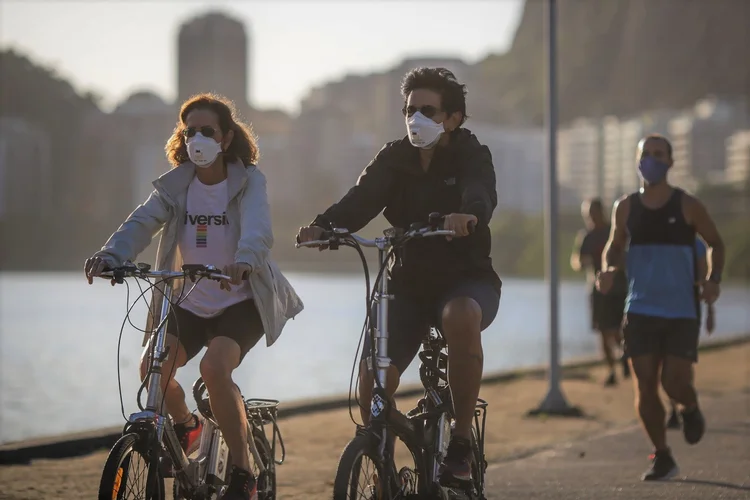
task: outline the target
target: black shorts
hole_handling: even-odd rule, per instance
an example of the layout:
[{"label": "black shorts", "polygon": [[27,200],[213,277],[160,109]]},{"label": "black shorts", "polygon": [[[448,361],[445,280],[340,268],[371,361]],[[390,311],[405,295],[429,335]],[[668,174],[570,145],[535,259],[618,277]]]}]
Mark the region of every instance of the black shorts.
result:
[{"label": "black shorts", "polygon": [[597,290],[593,290],[590,295],[590,302],[592,318],[592,329],[598,331],[619,330],[622,324],[626,297],[621,294],[603,294]]},{"label": "black shorts", "polygon": [[240,361],[263,336],[264,332],[261,319],[255,303],[251,298],[231,306],[215,317],[205,318],[198,316],[179,306],[172,307],[168,320],[167,333],[177,337],[187,355],[188,361],[196,356],[204,346],[207,346],[210,340],[220,336],[232,339],[239,345],[241,352]]},{"label": "black shorts", "polygon": [[[396,293],[394,299],[389,302],[388,313],[388,355],[391,360],[391,365],[395,366],[400,373],[404,372],[416,356],[423,340],[428,336],[431,327],[441,328],[443,309],[448,302],[459,297],[467,297],[475,300],[482,310],[481,331],[485,330],[494,320],[499,309],[500,294],[494,284],[482,281],[467,281],[452,288],[446,293],[441,295],[436,299]],[[361,359],[367,359],[370,355],[370,342],[366,342]]]},{"label": "black shorts", "polygon": [[699,339],[699,323],[697,319],[683,318],[665,318],[627,313],[623,331],[625,350],[626,355],[631,358],[649,354],[656,354],[663,358],[667,355],[688,359],[697,363],[697,354]]}]

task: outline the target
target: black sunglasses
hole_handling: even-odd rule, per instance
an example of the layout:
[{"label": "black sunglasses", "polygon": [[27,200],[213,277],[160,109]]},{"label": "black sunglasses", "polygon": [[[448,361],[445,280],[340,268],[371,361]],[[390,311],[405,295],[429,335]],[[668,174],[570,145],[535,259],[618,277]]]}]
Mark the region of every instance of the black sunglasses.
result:
[{"label": "black sunglasses", "polygon": [[411,117],[414,113],[419,112],[423,115],[428,118],[433,118],[440,110],[434,106],[430,105],[425,105],[420,107],[412,106],[404,106],[402,109],[402,113],[406,116]]},{"label": "black sunglasses", "polygon": [[200,132],[203,136],[208,138],[213,137],[216,131],[213,127],[209,126],[203,126],[199,128],[193,127],[189,127],[183,130],[183,135],[188,138],[195,136],[197,132]]}]

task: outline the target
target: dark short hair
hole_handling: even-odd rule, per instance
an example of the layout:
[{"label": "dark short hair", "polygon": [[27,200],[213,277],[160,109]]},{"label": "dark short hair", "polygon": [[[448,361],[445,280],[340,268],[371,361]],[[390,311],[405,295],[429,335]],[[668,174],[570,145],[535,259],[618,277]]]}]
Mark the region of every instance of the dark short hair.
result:
[{"label": "dark short hair", "polygon": [[468,117],[466,110],[466,96],[467,92],[466,85],[459,83],[453,73],[447,69],[442,67],[434,68],[421,67],[410,70],[404,77],[401,84],[401,94],[406,102],[410,93],[418,89],[427,89],[438,93],[441,97],[441,105],[444,111],[450,115],[459,111],[462,115],[461,125]]},{"label": "dark short hair", "polygon": [[673,148],[671,143],[667,137],[663,135],[654,133],[655,134],[650,134],[646,136],[642,139],[642,142],[645,146],[645,142],[649,140],[658,140],[663,141],[666,146],[669,159],[672,160],[673,158]]}]

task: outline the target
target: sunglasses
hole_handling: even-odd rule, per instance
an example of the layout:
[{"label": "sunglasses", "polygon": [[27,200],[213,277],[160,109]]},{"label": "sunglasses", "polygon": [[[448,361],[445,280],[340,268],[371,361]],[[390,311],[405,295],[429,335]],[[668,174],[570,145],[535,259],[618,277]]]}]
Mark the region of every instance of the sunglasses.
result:
[{"label": "sunglasses", "polygon": [[402,113],[406,116],[411,117],[414,113],[419,112],[423,115],[428,118],[433,118],[440,110],[434,106],[430,105],[425,105],[420,107],[412,106],[404,106],[402,109]]},{"label": "sunglasses", "polygon": [[196,127],[189,127],[183,130],[182,133],[185,137],[189,138],[194,137],[199,131],[203,136],[208,138],[213,137],[216,131],[213,127],[209,126],[203,126],[198,128]]}]

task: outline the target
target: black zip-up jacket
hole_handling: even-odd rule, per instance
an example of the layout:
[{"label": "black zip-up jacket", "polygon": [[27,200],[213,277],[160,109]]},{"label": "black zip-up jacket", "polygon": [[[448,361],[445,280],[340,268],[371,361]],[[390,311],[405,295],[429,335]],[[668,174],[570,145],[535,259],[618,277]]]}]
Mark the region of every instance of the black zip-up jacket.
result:
[{"label": "black zip-up jacket", "polygon": [[478,221],[475,231],[467,237],[455,238],[451,241],[439,237],[414,240],[407,243],[391,270],[393,285],[403,291],[443,293],[465,279],[486,281],[494,285],[499,293],[501,281],[493,269],[490,256],[491,237],[488,225],[497,202],[496,179],[490,151],[468,130],[460,128],[451,133],[450,142],[446,147],[438,146],[426,173],[420,166],[418,148],[411,145],[407,137],[386,144],[361,174],[357,182],[341,200],[316,217],[311,225],[331,229],[332,225],[356,233],[384,210],[384,216],[393,227],[406,229],[413,223],[426,223],[430,213],[437,212],[443,215],[459,213],[476,215]]}]

